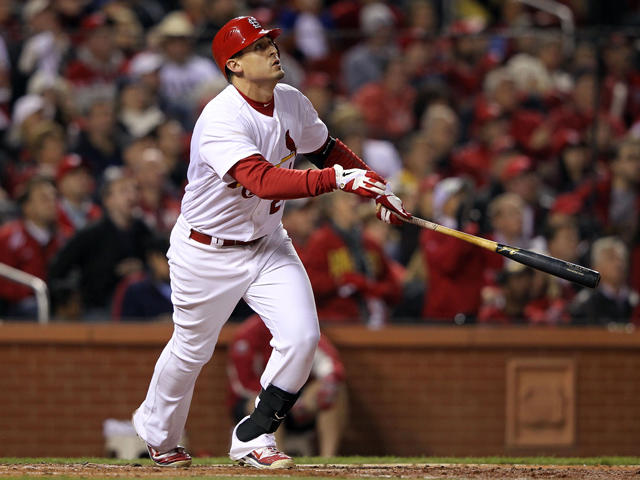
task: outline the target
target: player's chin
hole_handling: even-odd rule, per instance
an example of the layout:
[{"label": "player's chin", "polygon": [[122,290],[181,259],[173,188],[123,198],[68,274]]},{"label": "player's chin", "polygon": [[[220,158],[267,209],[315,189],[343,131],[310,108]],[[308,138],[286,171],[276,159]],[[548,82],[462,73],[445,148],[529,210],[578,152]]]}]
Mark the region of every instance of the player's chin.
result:
[{"label": "player's chin", "polygon": [[280,80],[281,79],[285,76],[285,73],[283,69],[281,67],[280,69],[276,71],[274,75],[276,79]]}]

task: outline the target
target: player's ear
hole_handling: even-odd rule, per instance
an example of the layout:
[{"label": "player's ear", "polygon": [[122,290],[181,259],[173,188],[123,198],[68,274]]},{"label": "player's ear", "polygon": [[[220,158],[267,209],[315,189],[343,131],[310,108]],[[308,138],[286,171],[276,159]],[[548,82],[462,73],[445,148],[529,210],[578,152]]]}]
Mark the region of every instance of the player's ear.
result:
[{"label": "player's ear", "polygon": [[237,58],[230,58],[226,63],[226,68],[228,68],[232,73],[237,74],[241,72],[242,71],[242,67],[240,63]]}]

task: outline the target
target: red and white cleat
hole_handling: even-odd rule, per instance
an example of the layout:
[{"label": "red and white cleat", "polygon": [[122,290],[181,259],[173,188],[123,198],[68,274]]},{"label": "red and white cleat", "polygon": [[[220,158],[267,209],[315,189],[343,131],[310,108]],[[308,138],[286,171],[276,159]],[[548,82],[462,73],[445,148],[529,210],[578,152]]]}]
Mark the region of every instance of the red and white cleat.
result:
[{"label": "red and white cleat", "polygon": [[262,469],[282,469],[294,467],[294,462],[292,458],[278,450],[272,446],[256,449],[238,460],[240,464]]},{"label": "red and white cleat", "polygon": [[185,451],[184,447],[179,446],[166,452],[161,453],[147,444],[147,447],[150,457],[155,464],[164,467],[187,467],[191,465],[192,461],[190,454]]}]

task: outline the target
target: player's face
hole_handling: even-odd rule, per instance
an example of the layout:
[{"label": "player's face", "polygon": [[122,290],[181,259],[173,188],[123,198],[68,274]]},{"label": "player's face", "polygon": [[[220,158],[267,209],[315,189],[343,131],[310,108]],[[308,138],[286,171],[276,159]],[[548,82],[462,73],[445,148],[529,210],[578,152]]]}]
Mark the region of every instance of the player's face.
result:
[{"label": "player's face", "polygon": [[254,81],[271,80],[277,81],[284,76],[284,72],[281,67],[278,50],[273,40],[266,36],[255,42],[240,52],[235,59],[241,67],[244,78]]}]

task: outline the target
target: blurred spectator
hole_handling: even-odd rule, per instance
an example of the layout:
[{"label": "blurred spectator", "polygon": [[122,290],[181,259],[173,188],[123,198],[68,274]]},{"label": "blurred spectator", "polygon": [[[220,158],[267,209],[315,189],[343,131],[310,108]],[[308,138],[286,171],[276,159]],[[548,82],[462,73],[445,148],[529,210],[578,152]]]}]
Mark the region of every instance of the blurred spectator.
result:
[{"label": "blurred spectator", "polygon": [[395,191],[416,191],[422,181],[430,175],[434,174],[436,170],[434,151],[425,134],[421,131],[417,131],[410,135],[401,143],[402,153],[402,168],[390,179]]},{"label": "blurred spectator", "polygon": [[590,290],[585,289],[579,293],[571,307],[570,311],[574,324],[583,325],[605,325],[611,322],[620,322],[625,323],[639,320],[638,306],[640,299],[639,293],[630,289],[627,281],[628,265],[628,249],[620,239],[615,237],[604,237],[595,241],[592,247],[591,258],[591,267],[600,272],[601,276],[600,284],[596,289]]},{"label": "blurred spectator", "polygon": [[119,125],[127,137],[141,137],[149,134],[157,127],[161,124],[164,119],[164,115],[158,106],[153,102],[153,98],[140,79],[124,79],[120,85],[117,120]]},{"label": "blurred spectator", "polygon": [[382,76],[385,64],[399,54],[395,39],[395,18],[390,8],[382,2],[375,1],[364,5],[360,11],[360,26],[362,35],[366,38],[346,52],[342,61],[342,75],[344,87],[348,93],[352,94],[365,84],[379,80]]},{"label": "blurred spectator", "polygon": [[640,208],[640,140],[631,137],[626,139],[619,144],[616,156],[610,165],[611,175],[594,182],[587,182],[573,192],[559,196],[556,201],[565,200],[570,200],[577,203],[579,211],[587,211],[593,214],[607,234],[618,235],[629,244],[638,228],[638,212]]},{"label": "blurred spectator", "polygon": [[524,202],[522,231],[523,239],[529,239],[535,236],[541,229],[544,223],[550,201],[543,186],[534,164],[530,157],[513,152],[505,157],[503,163],[498,166],[500,170],[500,182],[505,192],[517,194]]},{"label": "blurred spectator", "polygon": [[155,129],[155,134],[157,141],[157,147],[161,150],[165,164],[166,164],[172,188],[177,192],[183,192],[185,186],[187,182],[188,156],[189,148],[188,141],[189,139],[180,123],[176,120],[172,119],[166,119]]},{"label": "blurred spectator", "polygon": [[[491,253],[472,244],[428,229],[422,229],[420,240],[422,256],[428,276],[428,283],[422,315],[430,321],[454,322],[460,324],[475,322],[481,302],[481,289],[486,284],[485,271],[492,260]],[[477,226],[467,220],[464,213],[470,199],[471,191],[465,181],[458,177],[449,177],[437,183],[433,192],[433,203],[434,221],[449,228],[466,231],[473,234],[477,234]]]},{"label": "blurred spectator", "polygon": [[[542,272],[534,269],[530,296],[531,300],[525,310],[525,315],[529,323],[552,325],[570,323],[570,317],[567,306],[574,300],[579,286],[566,280]],[[582,246],[580,242],[580,233],[576,219],[571,216],[556,215],[549,221],[545,231],[545,236],[547,248],[543,253],[574,263],[581,263]]]},{"label": "blurred spectator", "polygon": [[[310,456],[332,457],[339,453],[339,446],[347,421],[347,392],[345,382],[345,371],[337,350],[324,334],[321,334],[319,343],[314,358],[309,379],[303,387],[301,395],[287,416],[282,427],[276,433],[276,439],[279,447],[298,454]],[[228,395],[232,421],[239,421],[254,409],[256,397],[261,389],[260,378],[272,352],[271,335],[267,327],[258,315],[252,315],[237,327],[232,341],[229,346],[228,367]],[[298,441],[294,443],[295,439],[315,430],[317,438],[315,442]]]},{"label": "blurred spectator", "polygon": [[305,77],[301,90],[311,102],[318,115],[323,121],[328,122],[336,106],[336,96],[334,91],[335,87],[329,75],[324,72],[308,72]]},{"label": "blurred spectator", "polygon": [[527,320],[525,316],[525,309],[531,297],[531,292],[533,284],[533,271],[520,263],[510,262],[503,267],[498,276],[499,292],[485,301],[479,311],[478,318],[478,323],[510,324],[525,323]]},{"label": "blurred spectator", "polygon": [[398,140],[414,128],[414,121],[412,107],[415,96],[415,92],[408,82],[407,74],[403,58],[398,57],[390,60],[384,65],[381,80],[368,83],[356,90],[352,97],[353,103],[358,106],[363,115],[367,128],[370,137],[391,140]]},{"label": "blurred spectator", "polygon": [[111,310],[113,321],[146,321],[169,320],[174,309],[171,300],[171,292],[167,254],[169,243],[165,237],[155,235],[146,246],[146,272],[137,272],[130,275],[121,280],[116,289]]},{"label": "blurred spectator", "polygon": [[164,62],[160,70],[160,91],[166,109],[166,113],[179,119],[185,128],[193,127],[195,109],[198,105],[196,99],[192,98],[192,94],[203,84],[223,75],[210,58],[200,57],[194,50],[195,28],[185,12],[175,11],[165,17],[156,27],[152,33],[164,58]]},{"label": "blurred spectator", "polygon": [[102,7],[102,11],[113,24],[113,41],[116,49],[124,55],[126,59],[130,59],[144,46],[143,41],[144,37],[142,27],[135,13],[130,7],[122,2],[115,2],[111,1]]},{"label": "blurred spectator", "polygon": [[603,108],[609,115],[626,123],[640,115],[640,100],[635,92],[640,88],[640,73],[634,63],[635,52],[629,39],[620,34],[612,34],[603,48],[603,58],[606,74],[602,86],[602,97]]},{"label": "blurred spectator", "polygon": [[333,22],[331,16],[322,10],[324,2],[320,0],[294,0],[290,9],[285,8],[280,17],[280,22],[286,35],[292,35],[293,49],[304,65],[309,65],[327,59],[331,50],[330,35],[333,28]]},{"label": "blurred spectator", "polygon": [[432,150],[435,161],[437,172],[444,175],[450,174],[451,166],[451,157],[454,147],[458,141],[460,124],[458,117],[455,111],[448,105],[441,103],[432,103],[425,111],[421,119],[421,129],[424,133],[425,140]]},{"label": "blurred spectator", "polygon": [[121,168],[113,167],[106,170],[101,192],[104,215],[100,220],[77,232],[63,247],[53,261],[50,271],[50,288],[54,296],[63,293],[70,288],[81,293],[83,317],[86,320],[104,320],[108,318],[114,289],[120,280],[131,273],[141,271],[145,257],[145,247],[151,236],[151,232],[143,221],[134,216],[138,200],[135,181]]},{"label": "blurred spectator", "polygon": [[72,93],[70,83],[62,77],[39,71],[30,76],[27,86],[27,93],[37,95],[42,97],[44,101],[46,110],[54,121],[59,124],[64,128],[66,133],[75,133],[76,125],[79,115],[75,97]]},{"label": "blurred spectator", "polygon": [[89,165],[94,176],[98,179],[107,167],[122,165],[121,148],[119,140],[116,134],[116,126],[115,107],[113,101],[110,97],[99,97],[94,100],[87,109],[85,125],[75,145],[72,150],[83,158]]},{"label": "blurred spectator", "polygon": [[317,202],[310,198],[303,198],[299,199],[287,200],[285,204],[282,220],[283,225],[300,257],[304,258],[307,244],[310,236],[317,227],[317,222],[320,214]]},{"label": "blurred spectator", "polygon": [[455,101],[460,111],[467,110],[471,107],[473,97],[480,89],[486,73],[495,66],[502,59],[496,57],[487,47],[487,37],[479,34],[486,28],[486,21],[480,17],[469,17],[452,23],[449,29],[451,37],[451,58],[445,63],[445,72],[448,84],[452,90]]},{"label": "blurred spectator", "polygon": [[468,177],[473,181],[476,188],[485,187],[492,179],[492,174],[495,169],[493,164],[495,158],[504,147],[511,144],[508,134],[509,125],[507,116],[503,114],[500,108],[496,103],[484,105],[476,114],[474,127],[476,131],[475,138],[456,151],[451,158],[451,165],[455,175]]},{"label": "blurred spectator", "polygon": [[[358,323],[363,321],[372,328],[378,328],[388,320],[388,307],[398,301],[401,293],[399,280],[392,274],[390,261],[380,245],[362,233],[362,227],[358,197],[333,193],[327,200],[325,212],[329,221],[310,236],[303,262],[307,270],[315,295],[319,319],[321,323]],[[365,208],[373,208],[367,204]]]},{"label": "blurred spectator", "polygon": [[205,56],[209,55],[211,51],[211,42],[218,30],[228,21],[243,14],[244,2],[240,2],[236,0],[210,0],[205,3],[205,13],[204,24],[198,33],[197,42],[197,50],[200,55]]},{"label": "blurred spectator", "polygon": [[527,213],[526,206],[521,197],[514,193],[508,192],[500,195],[493,199],[489,205],[488,214],[493,230],[493,238],[496,242],[507,245],[534,250],[541,250],[545,244],[541,237],[533,237],[534,231],[530,226],[527,226]]},{"label": "blurred spectator", "polygon": [[140,157],[135,159],[135,163],[132,165],[133,175],[137,183],[139,195],[139,206],[142,211],[142,218],[151,229],[161,234],[169,235],[180,213],[180,202],[170,188],[170,183],[168,179],[168,168],[162,153],[158,148],[153,147],[142,150]]},{"label": "blurred spectator", "polygon": [[34,126],[30,133],[30,139],[21,152],[23,158],[18,162],[10,162],[5,173],[6,177],[4,180],[10,193],[14,195],[19,187],[31,177],[37,173],[53,180],[59,164],[65,153],[65,140],[63,132],[60,126],[52,121],[42,120]]},{"label": "blurred spectator", "polygon": [[[56,232],[56,191],[52,182],[47,177],[35,176],[24,185],[18,197],[21,213],[21,218],[0,226],[0,262],[35,276],[46,281],[50,261],[62,244],[62,240]],[[5,317],[28,319],[34,319],[37,315],[37,304],[32,289],[4,278],[0,278],[0,311]]]},{"label": "blurred spectator", "polygon": [[436,9],[433,3],[427,0],[410,0],[406,7],[406,25],[400,34],[399,44],[404,48],[417,41],[432,37],[437,33],[438,23],[438,18]]},{"label": "blurred spectator", "polygon": [[124,66],[125,58],[123,54],[114,43],[114,34],[113,23],[104,13],[95,13],[82,19],[82,40],[76,51],[76,56],[67,66],[64,76],[73,85],[75,97],[80,107],[86,107],[92,98],[97,95],[113,95],[115,91],[115,83]]},{"label": "blurred spectator", "polygon": [[17,65],[19,72],[26,77],[30,76],[36,72],[41,72],[51,76],[57,75],[61,70],[62,64],[69,52],[71,44],[68,34],[63,28],[50,0],[31,0],[25,3],[22,12],[23,20],[28,27],[30,35],[25,41],[20,53]]},{"label": "blurred spectator", "polygon": [[549,176],[548,181],[557,193],[563,193],[572,191],[584,185],[592,173],[592,168],[589,148],[583,137],[575,130],[566,129],[558,131],[553,138],[554,150],[558,151],[559,158]]},{"label": "blurred spectator", "polygon": [[58,216],[58,228],[65,239],[71,237],[76,231],[81,229],[90,223],[100,218],[102,212],[99,206],[93,202],[92,197],[94,191],[95,183],[86,164],[79,155],[71,154],[64,157],[58,168],[56,178],[59,194],[59,198],[57,206]]},{"label": "blurred spectator", "polygon": [[53,112],[48,108],[46,103],[40,95],[30,94],[18,98],[14,104],[11,119],[11,126],[8,135],[8,142],[10,146],[18,149],[33,141],[34,131],[41,122],[52,118]]},{"label": "blurred spectator", "polygon": [[551,90],[554,94],[567,95],[573,87],[573,81],[569,73],[563,68],[565,64],[565,54],[563,49],[565,49],[567,40],[558,35],[552,35],[550,36],[543,36],[539,39],[537,47],[536,56],[540,61],[549,75],[551,80]]},{"label": "blurred spectator", "polygon": [[374,139],[367,136],[363,115],[359,108],[350,103],[342,103],[335,108],[330,118],[330,124],[336,137],[340,139],[375,171],[386,178],[390,178],[400,170],[402,165],[400,156],[394,144],[388,140]]}]

